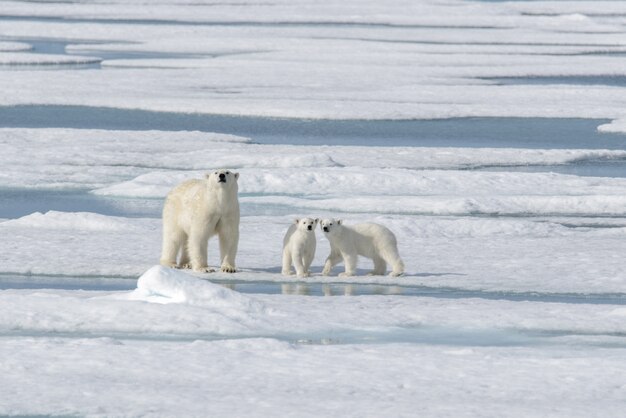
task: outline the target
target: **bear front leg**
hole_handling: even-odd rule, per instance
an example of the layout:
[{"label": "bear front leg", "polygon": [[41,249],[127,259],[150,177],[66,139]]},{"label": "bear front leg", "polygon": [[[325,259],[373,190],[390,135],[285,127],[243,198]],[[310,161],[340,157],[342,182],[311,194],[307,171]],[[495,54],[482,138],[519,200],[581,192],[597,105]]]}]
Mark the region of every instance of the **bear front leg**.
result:
[{"label": "bear front leg", "polygon": [[325,276],[329,275],[333,267],[339,263],[342,259],[341,255],[336,251],[335,250],[331,250],[331,254],[327,257],[322,273]]},{"label": "bear front leg", "polygon": [[189,236],[187,247],[192,269],[197,272],[208,272],[212,271],[208,268],[207,259],[208,238],[204,234],[196,232],[192,232]]},{"label": "bear front leg", "polygon": [[219,233],[219,240],[221,260],[221,272],[235,273],[236,269],[235,260],[238,247],[239,234],[238,225],[234,227],[222,229]]},{"label": "bear front leg", "polygon": [[344,253],[343,256],[345,266],[345,270],[344,272],[339,274],[340,277],[355,276],[356,272],[357,256],[352,254],[348,254]]},{"label": "bear front leg", "polygon": [[283,275],[290,275],[292,274],[291,267],[291,263],[292,259],[290,251],[286,248],[283,250],[282,267],[282,271],[281,271]]},{"label": "bear front leg", "polygon": [[303,258],[303,265],[305,274],[307,277],[310,276],[310,267],[312,263],[313,259],[313,258],[310,254],[306,254]]},{"label": "bear front leg", "polygon": [[183,235],[179,232],[174,231],[170,228],[164,227],[163,237],[162,244],[162,253],[160,261],[161,265],[174,268],[178,267],[177,258],[180,248],[184,246],[183,240]]},{"label": "bear front leg", "polygon": [[183,269],[189,269],[191,268],[191,264],[190,259],[188,248],[188,240],[185,240],[181,246],[180,256],[180,260],[178,264],[178,268]]},{"label": "bear front leg", "polygon": [[306,271],[303,262],[303,258],[301,253],[297,251],[295,252],[294,252],[292,256],[292,260],[294,267],[296,271],[297,277],[301,278],[306,276],[305,275]]}]

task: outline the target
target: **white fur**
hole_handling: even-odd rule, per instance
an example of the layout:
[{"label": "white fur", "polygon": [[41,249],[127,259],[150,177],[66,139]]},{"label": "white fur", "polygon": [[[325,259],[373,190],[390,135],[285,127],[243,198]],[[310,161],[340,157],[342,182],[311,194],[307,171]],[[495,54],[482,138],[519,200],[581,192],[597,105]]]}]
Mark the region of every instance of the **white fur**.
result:
[{"label": "white fur", "polygon": [[287,275],[291,274],[291,266],[293,263],[298,277],[308,277],[310,273],[309,269],[314,257],[316,248],[316,242],[315,229],[319,220],[310,218],[305,218],[301,219],[295,219],[295,223],[291,225],[287,231],[283,241],[283,253],[282,274]]},{"label": "white fur", "polygon": [[[194,271],[203,272],[211,271],[207,264],[207,248],[209,238],[218,234],[220,248],[221,272],[236,272],[235,260],[239,238],[240,212],[238,198],[238,174],[228,170],[219,170],[209,174],[203,179],[195,179],[184,182],[173,189],[166,198],[163,211],[163,240],[161,264],[165,266],[184,268],[191,267]],[[180,261],[176,261],[180,252]]]},{"label": "white fur", "polygon": [[364,223],[351,226],[344,226],[341,220],[331,219],[325,219],[320,222],[320,227],[330,242],[331,252],[327,259],[322,273],[327,276],[334,266],[343,260],[345,265],[345,271],[338,276],[355,276],[358,255],[372,259],[374,263],[374,269],[369,275],[385,275],[387,262],[392,266],[391,276],[398,276],[404,274],[404,264],[398,253],[396,236],[387,228],[375,223]]}]

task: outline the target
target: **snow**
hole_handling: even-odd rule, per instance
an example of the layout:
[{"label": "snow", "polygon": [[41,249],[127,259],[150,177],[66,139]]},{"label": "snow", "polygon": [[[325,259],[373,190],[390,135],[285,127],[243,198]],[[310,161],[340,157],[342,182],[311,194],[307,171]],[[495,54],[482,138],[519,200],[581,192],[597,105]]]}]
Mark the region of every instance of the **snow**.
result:
[{"label": "snow", "polygon": [[598,126],[598,131],[606,133],[626,133],[626,119],[617,119],[608,124],[605,124]]},{"label": "snow", "polygon": [[[0,416],[271,416],[602,417],[623,415],[626,365],[626,260],[626,180],[622,172],[626,158],[619,135],[626,133],[623,1],[410,1],[362,2],[158,0],[67,2],[4,1],[0,13],[0,325]],[[248,116],[275,118],[273,126],[286,127],[285,118],[301,118],[318,137],[332,137],[334,128],[316,124],[319,119],[385,121],[479,117],[597,118],[603,146],[580,134],[575,146],[563,141],[559,150],[518,139],[515,147],[477,148],[481,135],[464,138],[453,146],[396,146],[368,146],[367,138],[352,145],[302,145],[301,133],[286,131],[287,144],[258,144],[257,120]],[[159,266],[162,199],[175,184],[219,168],[237,170],[242,214],[237,273],[198,273]],[[282,238],[294,217],[340,217],[347,225],[373,220],[393,230],[407,271],[402,277],[368,276],[372,261],[361,258],[354,278],[320,275],[330,247],[320,230],[311,278],[280,275]],[[204,132],[160,126],[86,129],[118,122],[98,111],[161,110],[164,116],[207,116]],[[208,243],[209,266],[219,266],[219,243],[215,237]],[[236,137],[220,114],[249,125]],[[33,121],[10,112],[23,104],[32,109]],[[84,130],[66,126],[69,114],[84,121]],[[41,108],[60,119],[39,120]],[[415,140],[429,136],[416,123]],[[565,174],[587,167],[586,176]]]},{"label": "snow", "polygon": [[[545,85],[504,85],[488,80],[509,77],[554,77],[597,76],[620,77],[626,75],[620,54],[624,52],[623,25],[611,16],[624,8],[617,2],[606,2],[607,15],[588,12],[596,3],[544,2],[409,2],[397,1],[384,3],[329,3],[291,2],[240,4],[195,3],[191,5],[163,2],[146,11],[143,3],[44,3],[35,8],[27,2],[4,2],[2,15],[11,16],[0,29],[0,37],[26,41],[33,38],[67,40],[66,51],[74,55],[58,55],[57,60],[80,60],[83,53],[102,61],[101,69],[87,75],[64,69],[43,73],[21,72],[0,80],[0,105],[46,104],[92,106],[210,114],[325,119],[436,119],[458,117],[560,117],[617,119],[624,116],[623,86],[578,85],[575,80]],[[0,53],[0,63],[19,65],[27,58],[33,65],[56,61],[47,54]],[[41,16],[42,20],[23,18],[18,16]]]},{"label": "snow", "polygon": [[49,54],[36,54],[16,52],[14,53],[4,53],[0,54],[0,65],[6,66],[9,65],[79,65],[100,63],[101,59],[97,57],[75,56],[68,56]]},{"label": "snow", "polygon": [[[419,411],[441,417],[460,413],[464,416],[528,416],[548,409],[556,416],[596,416],[597,412],[616,414],[623,408],[623,349],[612,348],[624,331],[624,309],[607,306],[507,302],[470,299],[453,303],[430,298],[370,297],[331,298],[256,296],[247,301],[273,307],[270,312],[251,309],[245,298],[182,273],[154,266],[140,278],[139,289],[156,285],[163,294],[195,294],[165,305],[140,299],[121,300],[121,296],[134,296],[138,291],[112,296],[96,292],[79,294],[42,291],[1,291],[2,306],[15,314],[1,317],[1,327],[23,337],[2,337],[2,377],[8,384],[0,406],[6,414],[80,413],[87,415],[203,415],[209,406],[215,414],[265,416],[276,414],[314,416],[344,411],[347,416],[361,416],[377,412],[409,417]],[[22,403],[24,386],[37,402]],[[432,343],[415,343],[404,338],[433,339]],[[305,339],[303,335],[317,335],[321,344]],[[341,343],[341,338],[354,339],[354,344]],[[69,392],[67,387],[81,387]],[[453,395],[455,403],[446,402]]]},{"label": "snow", "polygon": [[27,51],[32,49],[31,45],[21,42],[12,42],[0,41],[0,51],[5,52]]}]

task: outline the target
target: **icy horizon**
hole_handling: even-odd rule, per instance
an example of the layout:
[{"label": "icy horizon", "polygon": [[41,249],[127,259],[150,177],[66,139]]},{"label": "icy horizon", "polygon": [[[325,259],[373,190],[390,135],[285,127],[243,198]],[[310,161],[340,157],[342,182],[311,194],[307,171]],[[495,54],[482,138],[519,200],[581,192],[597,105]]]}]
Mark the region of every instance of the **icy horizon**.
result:
[{"label": "icy horizon", "polygon": [[[141,2],[42,4],[33,7],[27,2],[6,2],[0,16],[5,16],[0,36],[9,52],[0,52],[0,65],[27,67],[0,80],[0,107],[31,104],[96,106],[157,111],[228,115],[322,119],[357,119],[388,120],[481,117],[624,118],[623,81],[617,86],[600,82],[577,84],[576,78],[600,77],[608,80],[626,77],[621,57],[626,49],[622,37],[624,6],[618,2],[520,2],[438,1],[377,3],[317,3],[296,2],[237,4],[202,2],[187,6],[168,2],[152,5],[148,15]],[[64,53],[48,54],[40,39],[61,43]],[[95,64],[96,78],[71,68],[82,64]],[[37,41],[37,53],[17,52],[31,40]],[[57,65],[55,72],[36,70]],[[526,80],[541,79],[545,82],[528,84]],[[609,129],[624,132],[618,123]],[[601,6],[606,13],[592,12]]]}]

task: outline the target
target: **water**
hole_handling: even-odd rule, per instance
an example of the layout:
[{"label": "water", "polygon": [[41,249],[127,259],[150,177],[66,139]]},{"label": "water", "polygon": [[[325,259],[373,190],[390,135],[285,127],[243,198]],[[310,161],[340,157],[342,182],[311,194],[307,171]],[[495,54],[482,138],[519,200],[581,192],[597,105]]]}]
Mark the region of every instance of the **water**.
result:
[{"label": "water", "polygon": [[626,86],[626,76],[602,75],[596,76],[544,76],[522,77],[485,78],[485,80],[489,80],[504,85],[543,85],[554,84],[577,85],[590,85],[613,86],[622,87]]},{"label": "water", "polygon": [[[257,281],[245,281],[234,279],[222,279],[210,278],[211,283],[219,284],[234,291],[247,294],[284,295],[293,295],[319,297],[376,295],[386,296],[427,297],[443,299],[461,299],[472,298],[521,302],[568,303],[569,304],[603,304],[626,305],[626,293],[595,293],[588,294],[564,293],[515,292],[471,290],[456,288],[431,287],[425,286],[348,283],[327,283],[315,282],[315,276],[305,282]],[[130,291],[136,289],[137,281],[136,277],[100,277],[57,275],[24,275],[5,273],[0,273],[0,290],[13,289],[54,289],[96,291]]]},{"label": "water", "polygon": [[461,118],[434,120],[312,120],[212,115],[120,109],[100,107],[45,105],[26,105],[20,106],[0,107],[0,127],[48,128],[59,127],[84,129],[139,130],[157,130],[170,131],[191,130],[226,133],[248,137],[260,144],[335,145],[450,147],[472,147],[563,149],[626,149],[626,135],[597,132],[597,126],[611,121],[604,119],[531,118]]},{"label": "water", "polygon": [[162,200],[153,199],[113,198],[95,195],[85,191],[14,189],[0,189],[0,218],[15,219],[36,212],[44,213],[48,211],[79,212],[91,212],[111,216],[138,217],[160,217],[162,206]]}]

